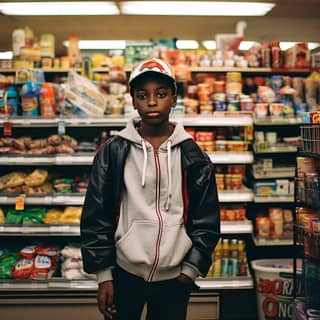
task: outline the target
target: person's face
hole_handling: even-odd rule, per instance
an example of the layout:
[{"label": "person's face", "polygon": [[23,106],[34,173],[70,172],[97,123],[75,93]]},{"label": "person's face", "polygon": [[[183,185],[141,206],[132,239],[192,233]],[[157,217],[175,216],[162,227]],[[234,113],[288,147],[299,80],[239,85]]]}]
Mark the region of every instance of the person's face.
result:
[{"label": "person's face", "polygon": [[143,122],[150,125],[158,125],[168,121],[171,108],[176,105],[176,96],[172,92],[169,86],[164,81],[160,81],[156,79],[147,79],[139,83],[134,91],[133,100],[134,107],[136,108]]}]

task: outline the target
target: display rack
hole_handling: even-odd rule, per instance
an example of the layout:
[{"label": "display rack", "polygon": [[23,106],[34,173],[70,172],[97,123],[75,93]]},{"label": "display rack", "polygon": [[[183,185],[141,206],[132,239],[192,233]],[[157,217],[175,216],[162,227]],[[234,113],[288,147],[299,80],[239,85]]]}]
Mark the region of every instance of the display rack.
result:
[{"label": "display rack", "polygon": [[[301,148],[297,162],[297,171],[296,178],[297,182],[296,199],[296,203],[297,209],[295,223],[295,234],[294,241],[296,249],[296,253],[294,273],[294,287],[293,320],[316,319],[320,318],[320,232],[318,227],[320,219],[320,192],[318,180],[319,175],[320,155],[320,125],[304,124],[300,126],[302,139]],[[312,182],[307,177],[313,172]],[[298,261],[302,260],[302,266],[299,267]]]},{"label": "display rack", "polygon": [[[0,124],[9,121],[13,128],[20,128],[26,135],[30,128],[44,128],[51,127],[54,131],[62,121],[66,129],[79,127],[88,129],[93,128],[102,129],[109,128],[121,128],[125,126],[129,118],[121,116],[106,116],[102,117],[72,117],[36,118],[14,117],[7,119],[0,119]],[[57,167],[64,171],[64,166],[76,168],[90,167],[94,157],[94,153],[77,153],[73,154],[61,154],[37,156],[21,155],[0,155],[0,166],[4,168],[12,167],[32,167],[36,166],[47,167]],[[25,237],[25,239],[48,238],[52,239],[56,237],[67,242],[69,237],[74,240],[80,237],[80,227],[76,225],[55,225],[0,225],[0,236],[4,242],[14,238]],[[0,285],[0,290],[18,291],[27,288],[33,288],[29,291],[37,291],[50,292],[60,289],[64,291],[87,290],[94,293],[97,287],[94,281],[69,281],[62,279],[51,279],[46,282],[3,280]],[[171,117],[175,121],[181,121],[185,126],[206,127],[218,127],[249,126],[253,125],[253,117],[249,114],[240,114],[216,113],[209,117],[198,116],[194,117]],[[75,206],[82,206],[85,194],[62,194],[56,193],[42,196],[33,196],[23,195],[25,205],[53,207],[70,205]],[[199,280],[199,287],[207,290],[253,288],[253,282],[249,273],[248,276],[239,278],[209,279]],[[207,152],[211,160],[217,164],[249,164],[253,162],[253,154],[250,150],[243,152]],[[244,187],[240,190],[226,190],[218,192],[219,201],[224,204],[237,203],[245,203],[253,201],[253,194],[251,189]],[[232,235],[236,234],[243,235],[252,233],[252,223],[248,220],[222,222],[221,227],[222,234]],[[0,199],[0,205],[14,206],[16,202],[16,195],[9,195],[1,194]]]}]

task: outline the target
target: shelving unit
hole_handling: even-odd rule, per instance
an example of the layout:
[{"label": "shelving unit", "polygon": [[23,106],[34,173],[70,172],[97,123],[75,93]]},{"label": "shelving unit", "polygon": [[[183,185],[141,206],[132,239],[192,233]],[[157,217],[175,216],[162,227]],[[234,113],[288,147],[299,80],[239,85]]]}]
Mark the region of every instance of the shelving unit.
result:
[{"label": "shelving unit", "polygon": [[[34,118],[16,117],[8,119],[0,119],[0,125],[9,120],[13,128],[18,128],[24,132],[28,132],[28,128],[57,128],[62,121],[66,128],[96,128],[121,128],[125,126],[129,118],[121,116],[105,116],[103,117],[72,117]],[[21,290],[28,291],[33,294],[43,292],[47,294],[66,294],[86,292],[94,294],[97,288],[95,281],[83,280],[70,281],[62,279],[51,279],[46,282],[5,280],[0,283],[0,296],[3,289],[12,292]],[[51,168],[69,166],[78,167],[85,166],[89,167],[93,162],[94,153],[76,153],[74,154],[57,154],[48,156],[10,155],[1,155],[0,160],[1,167],[18,166],[29,167],[42,166]],[[21,236],[32,239],[37,238],[41,239],[58,237],[68,242],[68,238],[77,239],[80,234],[80,227],[75,225],[0,225],[0,237],[9,240]],[[253,125],[253,117],[249,114],[233,114],[229,117],[227,113],[216,113],[209,117],[198,116],[192,117],[179,117],[173,116],[172,120],[181,122],[186,126],[194,126],[198,128],[207,127],[221,127],[246,126]],[[24,196],[25,205],[46,206],[64,206],[68,205],[81,206],[84,200],[84,194],[52,194],[43,196]],[[247,289],[253,289],[253,281],[250,275],[240,278],[208,279],[200,279],[198,284],[202,290],[208,291],[233,289],[237,290],[242,288]],[[253,154],[250,150],[243,152],[218,152],[208,153],[211,160],[216,164],[249,164],[253,162]],[[246,187],[241,190],[234,190],[220,191],[218,195],[221,203],[245,203],[253,201],[253,195],[251,190]],[[244,235],[252,233],[252,222],[246,221],[222,222],[221,226],[222,234],[230,235],[235,234]],[[0,195],[0,205],[11,206],[16,203],[16,196]]]},{"label": "shelving unit", "polygon": [[[318,147],[320,143],[319,134],[319,124],[307,124],[301,125],[301,132],[302,140],[301,149],[297,163],[296,178],[297,182],[296,201],[295,230],[294,244],[296,250],[294,274],[294,287],[293,320],[314,319],[319,318],[320,314],[320,233],[317,227],[320,220],[320,193],[319,186],[316,182],[319,176],[319,164],[320,156]],[[313,173],[314,177],[312,181],[308,181],[308,174]],[[302,265],[299,264],[301,259]]]},{"label": "shelving unit", "polygon": [[[25,298],[22,292],[35,296],[41,295],[58,297],[66,302],[68,298],[76,300],[80,297],[86,296],[94,299],[90,303],[94,304],[97,286],[95,282],[90,280],[70,281],[59,279],[51,279],[47,282],[23,281],[14,282],[7,280],[0,282],[0,296],[19,294]],[[184,126],[189,127],[205,128],[250,126],[254,125],[255,129],[269,130],[279,126],[280,130],[290,130],[300,125],[301,119],[294,117],[283,118],[271,117],[254,119],[252,114],[248,113],[239,114],[230,112],[214,112],[213,116],[172,116],[172,120],[182,122]],[[54,130],[62,124],[67,128],[81,129],[120,128],[125,126],[130,117],[116,116],[90,117],[72,117],[34,118],[16,117],[8,119],[0,118],[0,126],[9,121],[12,127],[27,132],[28,128],[49,128]],[[16,156],[4,155],[0,157],[0,166],[4,167],[13,166],[36,166],[61,167],[66,166],[79,167],[92,165],[94,153],[81,154],[44,156]],[[0,225],[0,236],[9,240],[20,236],[43,239],[45,237],[53,238],[78,239],[80,232],[79,226],[67,225],[11,226]],[[280,153],[295,157],[297,151],[296,147],[282,145],[263,150],[258,150],[253,147],[243,152],[212,152],[208,154],[214,164],[237,164],[254,165],[257,157],[276,156]],[[253,190],[244,186],[241,190],[225,190],[218,193],[219,200],[222,205],[244,204],[254,209],[258,205],[289,205],[294,204],[294,196],[283,196],[273,197],[255,196]],[[284,247],[294,245],[290,239],[257,239],[253,236],[255,223],[251,220],[228,222],[222,222],[221,227],[222,235],[233,235],[239,238],[252,235],[252,241],[258,251],[263,247],[274,248],[274,246]],[[249,273],[247,277],[202,279],[196,280],[202,291],[211,295],[221,291],[253,289],[253,279]],[[190,69],[192,73],[215,73],[238,72],[248,75],[294,74],[304,76],[310,74],[311,69],[231,68],[214,68],[198,67]],[[25,196],[25,205],[61,206],[66,205],[82,205],[84,200],[84,194],[76,194],[60,195],[54,194],[41,197]],[[293,178],[294,174],[293,166],[285,170],[281,169],[265,170],[252,172],[253,179],[270,179]],[[0,195],[0,205],[14,205],[16,200],[15,196]],[[43,71],[49,77],[55,74],[67,74],[69,69],[48,69]],[[15,73],[15,69],[0,69],[0,73],[9,74]],[[95,72],[107,72],[109,68],[99,68],[91,70]],[[130,68],[125,70],[130,73]],[[82,71],[78,68],[77,73]]]}]

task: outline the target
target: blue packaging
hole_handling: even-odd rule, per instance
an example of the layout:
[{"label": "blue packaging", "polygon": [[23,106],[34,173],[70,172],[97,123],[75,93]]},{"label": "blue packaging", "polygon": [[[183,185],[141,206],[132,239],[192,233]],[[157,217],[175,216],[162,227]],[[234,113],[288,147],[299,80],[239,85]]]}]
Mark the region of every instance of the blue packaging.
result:
[{"label": "blue packaging", "polygon": [[21,93],[21,103],[22,115],[25,116],[39,116],[39,104],[38,97],[40,89],[39,85],[33,82],[27,82],[22,86]]}]

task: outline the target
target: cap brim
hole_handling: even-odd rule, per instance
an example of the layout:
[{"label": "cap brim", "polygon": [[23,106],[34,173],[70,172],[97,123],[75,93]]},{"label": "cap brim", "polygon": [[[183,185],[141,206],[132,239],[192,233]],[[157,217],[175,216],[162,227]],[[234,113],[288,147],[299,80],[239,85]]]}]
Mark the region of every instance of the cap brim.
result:
[{"label": "cap brim", "polygon": [[136,76],[132,79],[130,79],[129,84],[130,85],[132,85],[138,81],[140,81],[145,77],[153,74],[157,76],[161,77],[166,80],[168,81],[175,82],[175,79],[172,77],[162,72],[161,72],[154,70],[146,70],[140,73],[140,74]]}]

